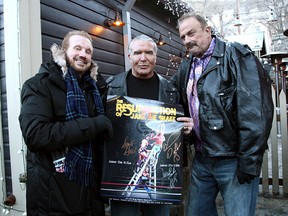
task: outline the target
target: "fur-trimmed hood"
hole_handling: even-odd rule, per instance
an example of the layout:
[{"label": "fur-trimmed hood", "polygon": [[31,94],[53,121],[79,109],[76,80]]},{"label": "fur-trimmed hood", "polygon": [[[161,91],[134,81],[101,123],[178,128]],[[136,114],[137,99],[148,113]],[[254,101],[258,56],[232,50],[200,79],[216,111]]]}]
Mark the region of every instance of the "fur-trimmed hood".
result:
[{"label": "fur-trimmed hood", "polygon": [[[61,49],[58,45],[54,43],[50,48],[54,62],[60,66],[63,73],[63,78],[66,74],[68,69],[67,66],[66,58],[64,50]],[[90,68],[90,74],[91,78],[97,81],[98,69],[99,68],[97,63],[96,62],[92,60]]]}]

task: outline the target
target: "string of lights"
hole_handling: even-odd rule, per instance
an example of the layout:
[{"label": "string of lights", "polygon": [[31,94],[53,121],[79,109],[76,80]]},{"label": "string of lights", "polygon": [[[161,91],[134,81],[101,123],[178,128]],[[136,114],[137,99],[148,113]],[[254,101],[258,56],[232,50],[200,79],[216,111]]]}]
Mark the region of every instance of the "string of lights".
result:
[{"label": "string of lights", "polygon": [[164,9],[171,11],[172,14],[178,16],[178,17],[182,14],[191,11],[192,9],[187,3],[182,1],[183,0],[158,0],[157,3],[158,6],[162,1],[164,4]]}]

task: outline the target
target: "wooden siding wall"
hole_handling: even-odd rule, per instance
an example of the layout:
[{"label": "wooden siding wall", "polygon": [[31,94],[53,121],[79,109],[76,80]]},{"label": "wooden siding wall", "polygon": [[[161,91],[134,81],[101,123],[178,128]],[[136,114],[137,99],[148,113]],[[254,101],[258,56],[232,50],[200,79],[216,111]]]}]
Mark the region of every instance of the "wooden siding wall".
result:
[{"label": "wooden siding wall", "polygon": [[[50,48],[53,43],[60,45],[63,38],[68,31],[75,29],[79,29],[84,30],[90,33],[93,39],[94,53],[93,58],[99,63],[99,71],[106,77],[125,71],[124,59],[122,28],[108,28],[103,25],[105,18],[114,18],[116,9],[121,12],[125,2],[114,0],[51,0],[41,0],[41,14],[43,61],[50,61]],[[157,41],[161,33],[168,44],[164,46],[159,47],[156,69],[157,72],[165,76],[170,76],[176,72],[177,64],[173,64],[169,60],[171,55],[179,55],[180,51],[184,52],[176,28],[176,17],[172,15],[169,11],[165,10],[163,5],[157,5],[157,0],[138,0],[132,9],[131,14],[131,19],[132,37],[142,34],[146,34]],[[0,80],[1,88],[0,97],[2,121],[2,127],[4,150],[6,190],[7,194],[12,193],[12,186],[8,130],[8,126],[7,105],[5,72],[4,37],[3,6],[3,1],[0,0]]]},{"label": "wooden siding wall", "polygon": [[[122,28],[112,27],[108,28],[103,25],[105,18],[115,18],[115,9],[121,12],[125,2],[112,0],[46,0],[41,0],[41,19],[42,33],[43,61],[50,61],[50,53],[49,48],[54,43],[60,44],[65,34],[72,29],[78,29],[87,31],[93,38],[94,53],[93,58],[99,63],[99,70],[105,77],[123,72],[125,70]],[[176,28],[176,17],[171,15],[168,10],[164,10],[164,6],[158,5],[156,0],[136,1],[131,13],[131,23],[132,37],[141,34],[145,34],[157,40],[161,33],[168,45],[159,47],[156,71],[165,76],[170,76],[176,72],[177,66],[170,61],[169,55],[179,55],[182,46]]]},{"label": "wooden siding wall", "polygon": [[[153,38],[154,38],[156,42],[159,38],[159,33],[162,34],[167,45],[162,46],[158,46],[158,56],[157,60],[156,71],[165,76],[170,76],[176,72],[178,64],[173,64],[170,60],[171,55],[179,56],[180,51],[183,46],[181,41],[178,35],[178,30],[176,30],[176,25],[177,17],[169,13],[165,10],[163,5],[157,5],[157,0],[148,1],[141,1],[136,1],[135,7],[133,9],[131,16],[132,35],[145,34]],[[182,55],[183,53],[184,51],[182,49]]]},{"label": "wooden siding wall", "polygon": [[[5,63],[5,58],[4,37],[4,19],[3,6],[3,2],[4,1],[0,0],[0,89],[0,107],[1,115],[2,119],[0,119],[2,121],[0,125],[2,125],[3,142],[4,160],[5,175],[6,189],[7,194],[12,193],[12,184],[11,171],[10,158],[9,143],[9,139],[8,134],[9,136],[8,127],[8,121],[7,106],[6,85],[6,81],[5,76],[6,78]],[[2,149],[0,149],[0,151],[2,151]],[[0,153],[1,156],[1,152]]]}]

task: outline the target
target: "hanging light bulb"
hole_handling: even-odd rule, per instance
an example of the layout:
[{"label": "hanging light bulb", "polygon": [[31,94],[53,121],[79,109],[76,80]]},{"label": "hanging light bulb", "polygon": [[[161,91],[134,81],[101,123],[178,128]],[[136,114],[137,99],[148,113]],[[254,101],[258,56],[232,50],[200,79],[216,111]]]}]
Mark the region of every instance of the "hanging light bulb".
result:
[{"label": "hanging light bulb", "polygon": [[121,27],[125,25],[125,24],[121,19],[120,14],[118,10],[116,10],[116,14],[114,20],[109,19],[105,19],[104,21],[104,25],[108,27],[114,26],[115,27]]},{"label": "hanging light bulb", "polygon": [[162,35],[160,34],[158,41],[156,44],[160,46],[166,45],[168,43],[166,42],[165,42]]}]

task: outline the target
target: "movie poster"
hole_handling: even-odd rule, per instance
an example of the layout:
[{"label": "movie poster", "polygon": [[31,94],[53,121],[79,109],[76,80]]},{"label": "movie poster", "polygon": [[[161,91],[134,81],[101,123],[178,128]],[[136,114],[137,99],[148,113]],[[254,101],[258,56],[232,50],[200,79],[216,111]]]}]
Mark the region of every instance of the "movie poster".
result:
[{"label": "movie poster", "polygon": [[112,200],[117,200],[133,202],[164,204],[177,204],[181,202],[182,177],[183,127],[183,123],[177,122],[176,118],[183,115],[183,111],[181,106],[162,103],[158,101],[121,96],[110,96],[107,105],[107,115],[112,121],[114,129],[114,137],[105,144],[104,151],[104,165],[103,176],[101,184],[101,195]]}]

